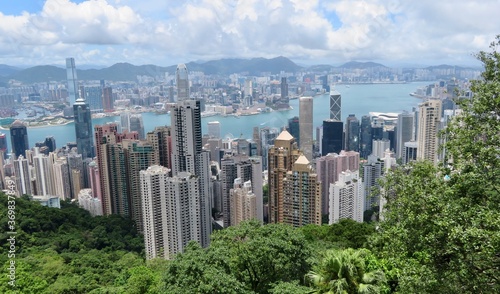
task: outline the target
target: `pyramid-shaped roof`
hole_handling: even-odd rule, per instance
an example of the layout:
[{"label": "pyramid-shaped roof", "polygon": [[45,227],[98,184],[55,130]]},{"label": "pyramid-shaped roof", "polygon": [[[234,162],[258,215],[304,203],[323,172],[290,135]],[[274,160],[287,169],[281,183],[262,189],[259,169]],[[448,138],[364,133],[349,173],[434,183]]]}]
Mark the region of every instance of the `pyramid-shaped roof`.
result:
[{"label": "pyramid-shaped roof", "polygon": [[296,160],[295,164],[299,164],[308,165],[310,163],[308,159],[303,155],[300,155],[298,159]]},{"label": "pyramid-shaped roof", "polygon": [[291,140],[295,138],[288,132],[288,131],[284,130],[285,131],[282,131],[276,139],[277,140],[288,140],[286,141]]}]

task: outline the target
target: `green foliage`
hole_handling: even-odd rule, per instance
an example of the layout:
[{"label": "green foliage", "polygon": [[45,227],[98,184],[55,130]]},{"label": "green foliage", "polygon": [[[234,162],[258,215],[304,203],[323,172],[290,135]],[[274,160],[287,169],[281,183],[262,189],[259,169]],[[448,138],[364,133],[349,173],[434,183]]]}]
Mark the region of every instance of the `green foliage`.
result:
[{"label": "green foliage", "polygon": [[235,278],[231,271],[228,261],[228,256],[221,252],[216,250],[203,250],[197,243],[191,242],[186,249],[184,253],[177,255],[175,259],[167,265],[163,278],[165,293],[207,293],[223,293],[228,294],[247,293],[251,293],[245,284]]},{"label": "green foliage", "polygon": [[[68,202],[62,201],[60,209],[43,207],[37,202],[29,201],[27,197],[16,198],[16,254],[15,258],[16,266],[16,289],[8,288],[7,275],[1,275],[0,293],[87,293],[100,288],[112,287],[116,280],[131,268],[144,266],[142,239],[137,233],[131,221],[118,216],[104,217],[93,217],[86,211]],[[0,238],[4,240],[8,239],[7,214],[7,197],[0,193]],[[1,254],[0,259],[1,264],[8,264],[7,254]],[[8,252],[8,242],[1,242],[3,252]],[[135,289],[132,285],[137,285],[133,283],[128,288]]]},{"label": "green foliage", "polygon": [[228,256],[228,264],[232,272],[238,280],[246,284],[252,290],[259,293],[266,293],[270,289],[272,284],[279,281],[286,281],[301,280],[308,269],[309,249],[306,245],[304,234],[288,225],[275,224],[262,226],[258,221],[244,222],[236,227],[231,227],[225,230],[216,232],[212,235],[212,242],[210,250],[214,250],[219,253]]},{"label": "green foliage", "polygon": [[320,226],[316,225],[309,225],[299,228],[304,234],[307,240],[314,245],[318,245],[320,249],[337,248],[352,248],[356,249],[365,247],[367,241],[370,236],[375,233],[375,228],[374,224],[366,223],[359,223],[350,219],[341,219],[339,222],[331,225],[324,225]]},{"label": "green foliage", "polygon": [[500,82],[500,53],[496,51],[500,44],[500,35],[492,46],[492,52],[479,52],[478,57],[486,67],[481,80],[472,82],[473,98],[459,101],[464,112],[453,120],[444,134],[446,141],[445,147],[448,153],[448,161],[444,167],[436,167],[426,162],[417,163],[397,170],[387,176],[383,188],[383,195],[388,201],[384,215],[385,220],[380,223],[380,234],[374,235],[373,244],[376,252],[397,270],[397,282],[393,284],[395,290],[404,293],[500,293],[500,279],[498,272],[500,265],[500,185]]},{"label": "green foliage", "polygon": [[291,294],[308,294],[313,292],[313,289],[309,287],[300,285],[298,281],[295,281],[291,282],[279,282],[273,286],[273,287],[269,292],[269,293],[274,294],[284,294],[282,293]]},{"label": "green foliage", "polygon": [[191,243],[183,254],[177,255],[175,259],[167,265],[164,278],[166,292],[171,293],[267,293],[279,282],[289,282],[302,279],[309,268],[307,261],[310,255],[305,239],[302,233],[290,226],[284,225],[270,225],[262,226],[258,221],[250,221],[212,234],[212,244],[207,250],[200,248],[196,243]]},{"label": "green foliage", "polygon": [[387,290],[385,274],[381,269],[375,268],[376,259],[370,251],[366,249],[361,249],[357,250],[349,248],[342,250],[331,250],[327,251],[325,256],[315,268],[306,275],[314,288],[314,293],[379,293]]}]

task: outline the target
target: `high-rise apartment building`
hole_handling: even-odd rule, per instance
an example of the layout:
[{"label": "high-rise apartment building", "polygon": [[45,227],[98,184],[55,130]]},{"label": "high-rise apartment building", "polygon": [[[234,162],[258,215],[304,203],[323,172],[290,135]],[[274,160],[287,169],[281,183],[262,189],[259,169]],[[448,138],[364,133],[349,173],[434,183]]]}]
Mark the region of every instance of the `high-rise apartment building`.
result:
[{"label": "high-rise apartment building", "polygon": [[262,188],[263,184],[262,175],[262,163],[260,157],[250,157],[243,155],[226,155],[221,161],[221,170],[220,174],[223,221],[224,227],[227,227],[235,224],[231,222],[231,214],[232,216],[230,201],[230,190],[234,188],[234,181],[238,178],[243,182],[250,182],[252,186],[251,189],[256,198],[256,211],[255,218],[263,222],[263,201]]},{"label": "high-rise apartment building", "polygon": [[128,196],[130,203],[130,213],[137,226],[138,232],[143,232],[143,221],[140,180],[140,171],[145,170],[150,166],[159,164],[154,160],[156,159],[153,147],[149,142],[137,140],[123,140],[121,144],[125,152],[127,180],[128,184]]},{"label": "high-rise apartment building", "polygon": [[269,223],[284,223],[284,209],[283,205],[285,196],[283,182],[288,171],[292,170],[293,166],[301,154],[293,137],[286,131],[282,131],[278,137],[274,140],[274,146],[271,146],[268,151],[268,171],[269,203]]},{"label": "high-rise apartment building", "polygon": [[341,219],[351,219],[359,222],[363,222],[364,204],[364,193],[363,184],[359,176],[359,172],[346,171],[339,174],[339,180],[333,184],[330,184],[329,194],[330,194],[329,224],[337,223]]},{"label": "high-rise apartment building", "polygon": [[53,170],[54,170],[53,163],[54,165],[54,153],[51,153],[49,157],[43,154],[38,154],[33,157],[33,163],[35,173],[36,185],[36,195],[41,196],[45,196],[49,195],[56,196],[55,187],[55,179]]},{"label": "high-rise apartment building", "polygon": [[195,197],[199,197],[199,204],[201,228],[201,246],[208,246],[212,227],[211,222],[211,207],[212,191],[211,182],[209,152],[202,150],[201,117],[200,100],[181,100],[175,105],[171,111],[172,156],[172,175],[175,176],[183,171],[197,176],[199,188],[199,194]]},{"label": "high-rise apartment building", "polygon": [[313,97],[299,97],[299,121],[300,143],[300,148],[306,157],[310,162],[313,158]]},{"label": "high-rise apartment building", "polygon": [[114,123],[110,123],[105,125],[99,125],[94,127],[94,133],[96,141],[96,152],[99,170],[102,202],[104,215],[115,214],[120,214],[126,216],[130,216],[130,204],[128,194],[128,183],[126,167],[125,153],[121,144],[122,140],[126,139],[137,140],[139,135],[135,132],[122,134],[118,132],[118,126]]},{"label": "high-rise apartment building", "polygon": [[304,155],[300,155],[293,165],[292,169],[287,172],[283,182],[283,223],[289,224],[298,227],[309,224],[314,224],[321,225],[321,185],[318,180],[318,176],[314,171],[310,163]]},{"label": "high-rise apartment building", "polygon": [[417,160],[428,160],[434,163],[437,163],[438,157],[438,146],[439,142],[438,137],[438,130],[441,118],[441,101],[438,99],[429,99],[423,103],[419,104],[418,137]]},{"label": "high-rise apartment building", "polygon": [[[69,170],[66,157],[60,157],[56,159],[55,157],[52,165],[53,169],[54,183],[54,194],[50,194],[58,197],[61,199],[72,199],[72,190],[71,181],[73,180],[75,192],[74,195],[74,199],[77,199],[81,186],[79,182],[71,178],[80,178],[80,171],[76,170]],[[54,154],[53,152],[48,155]]]},{"label": "high-rise apartment building", "polygon": [[144,225],[144,235],[147,259],[162,257],[166,259],[171,259],[178,253],[182,252],[185,246],[191,241],[196,241],[202,243],[202,220],[200,208],[199,187],[199,182],[196,176],[186,172],[181,172],[173,177],[169,177],[169,173],[167,168],[155,165],[150,167],[146,170],[140,172],[142,206]]},{"label": "high-rise apartment building", "polygon": [[160,165],[167,168],[170,170],[172,169],[171,159],[172,149],[171,126],[158,126],[152,131],[147,133],[147,141],[153,145],[153,151],[154,149],[156,159],[155,160]]},{"label": "high-rise apartment building", "polygon": [[68,98],[70,106],[72,106],[76,101],[79,97],[79,93],[77,77],[77,73],[74,58],[66,58],[66,64],[68,91]]},{"label": "high-rise apartment building", "polygon": [[341,110],[341,94],[337,91],[333,89],[331,89],[330,94],[330,119],[333,120],[338,121],[342,121]]},{"label": "high-rise apartment building", "polygon": [[386,150],[390,150],[390,141],[387,139],[381,139],[377,140],[373,140],[372,145],[372,155],[373,155],[377,158],[381,158],[383,157]]},{"label": "high-rise apartment building", "polygon": [[231,225],[237,225],[243,221],[254,219],[257,219],[257,204],[256,195],[252,191],[252,186],[251,181],[242,182],[240,178],[235,179],[233,187],[230,191],[230,221]]},{"label": "high-rise apartment building", "polygon": [[0,151],[1,151],[3,156],[1,156],[5,159],[7,158],[7,154],[8,152],[7,147],[7,143],[6,134],[4,133],[0,133]]},{"label": "high-rise apartment building", "polygon": [[92,194],[92,190],[90,189],[81,189],[77,197],[79,206],[88,211],[89,211],[92,216],[99,216],[103,215],[102,209],[102,205],[99,199],[93,196]]},{"label": "high-rise apartment building", "polygon": [[413,113],[404,112],[400,114],[399,113],[398,117],[396,129],[396,158],[402,158],[404,153],[404,149],[405,143],[414,140],[414,133],[413,135],[414,127],[414,118]]},{"label": "high-rise apartment building", "polygon": [[13,162],[14,168],[14,172],[16,184],[16,188],[17,196],[19,197],[25,194],[28,195],[34,195],[34,189],[31,174],[31,168],[29,164],[27,159],[23,155],[19,155]]},{"label": "high-rise apartment building", "polygon": [[414,141],[409,141],[411,142],[405,142],[404,144],[404,148],[403,152],[402,159],[403,164],[406,164],[417,159],[417,153],[418,143]]},{"label": "high-rise apartment building", "polygon": [[349,170],[353,172],[359,170],[360,157],[358,152],[352,151],[341,151],[340,154],[334,153],[330,153],[324,156],[317,158],[316,163],[316,169],[322,188],[322,214],[329,214],[329,189],[330,185],[338,181],[338,177],[341,172]]},{"label": "high-rise apartment building", "polygon": [[189,85],[188,72],[187,68],[185,64],[180,64],[177,66],[176,73],[177,97],[177,101],[189,100],[190,96]]},{"label": "high-rise apartment building", "polygon": [[10,128],[11,143],[12,153],[15,159],[21,155],[26,158],[26,152],[29,148],[27,128],[20,120],[15,120],[12,124]]},{"label": "high-rise apartment building", "polygon": [[74,119],[77,148],[78,153],[81,154],[83,159],[88,158],[93,158],[94,154],[93,134],[92,130],[92,126],[91,111],[88,105],[83,98],[78,98],[73,105]]}]

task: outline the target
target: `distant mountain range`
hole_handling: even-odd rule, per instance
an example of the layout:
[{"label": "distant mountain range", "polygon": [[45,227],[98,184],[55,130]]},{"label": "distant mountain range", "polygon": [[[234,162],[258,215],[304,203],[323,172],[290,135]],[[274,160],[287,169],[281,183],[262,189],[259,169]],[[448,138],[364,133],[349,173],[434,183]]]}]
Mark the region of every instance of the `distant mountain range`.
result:
[{"label": "distant mountain range", "polygon": [[[270,59],[263,58],[243,59],[223,59],[204,62],[190,62],[186,64],[189,71],[201,71],[207,74],[219,74],[226,75],[234,73],[244,73],[248,75],[257,75],[263,72],[268,72],[272,74],[278,74],[282,71],[287,72],[295,72],[304,69],[319,72],[328,72],[334,68],[358,69],[377,68],[388,68],[382,64],[373,62],[362,62],[352,61],[336,67],[329,65],[316,65],[305,68],[296,64],[286,57],[282,56]],[[142,65],[138,66],[127,63],[118,63],[109,67],[98,69],[79,69],[77,64],[77,76],[79,80],[101,80],[101,79],[113,81],[135,81],[138,75],[143,76],[160,76],[166,73],[175,74],[177,65],[173,65],[165,67],[153,65]],[[0,64],[0,86],[5,86],[8,80],[13,79],[29,84],[38,82],[57,81],[61,81],[66,79],[66,69],[51,65],[36,66],[24,69],[19,68],[7,65]],[[434,67],[428,67],[428,69],[454,67],[447,65],[441,65]]]}]

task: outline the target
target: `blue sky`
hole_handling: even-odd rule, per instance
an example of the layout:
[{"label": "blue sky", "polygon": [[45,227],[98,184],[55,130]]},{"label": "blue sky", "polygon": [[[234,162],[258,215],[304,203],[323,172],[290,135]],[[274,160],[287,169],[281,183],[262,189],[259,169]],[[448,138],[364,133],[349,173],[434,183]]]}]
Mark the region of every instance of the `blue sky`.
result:
[{"label": "blue sky", "polygon": [[479,65],[472,55],[481,50],[488,50],[488,46],[500,32],[500,23],[497,15],[500,10],[500,1],[496,0],[421,0],[417,1],[397,0],[163,0],[78,0],[25,0],[21,1],[0,1],[0,64],[28,66],[42,64],[64,64],[65,57],[75,57],[77,64],[91,64],[107,66],[119,62],[166,65],[197,60],[285,56],[300,64],[340,64],[350,60],[379,62],[389,65],[432,65],[445,63],[459,65]]}]

